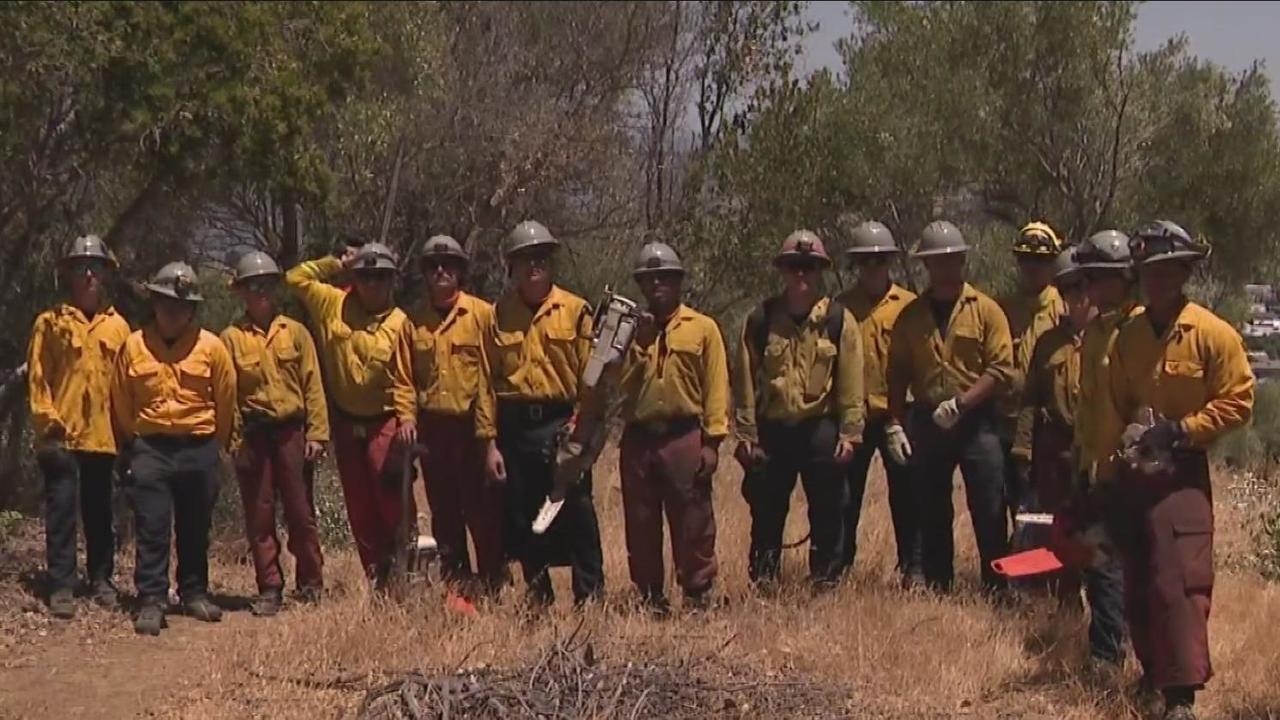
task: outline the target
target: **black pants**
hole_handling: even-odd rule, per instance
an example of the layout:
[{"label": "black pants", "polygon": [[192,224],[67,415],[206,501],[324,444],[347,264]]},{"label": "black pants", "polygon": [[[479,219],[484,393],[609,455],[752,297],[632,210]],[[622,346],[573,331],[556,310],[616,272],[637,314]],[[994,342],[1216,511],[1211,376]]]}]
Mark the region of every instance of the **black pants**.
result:
[{"label": "black pants", "polygon": [[542,411],[535,417],[527,405],[502,403],[499,410],[498,446],[504,457],[507,474],[503,536],[508,555],[520,561],[530,597],[537,602],[548,604],[555,600],[549,569],[553,566],[569,565],[572,570],[572,584],[575,602],[580,604],[603,596],[604,581],[603,562],[598,522],[592,498],[592,480],[590,471],[567,494],[563,507],[547,532],[540,536],[532,534],[531,525],[552,487],[557,432],[566,424],[572,409],[567,407]]},{"label": "black pants", "polygon": [[178,593],[185,603],[207,594],[209,533],[212,513],[219,492],[219,456],[217,442],[211,437],[181,436],[152,436],[135,440],[131,449],[132,486],[128,490],[136,520],[136,555],[135,584],[141,603],[166,603],[168,598],[171,530],[176,536]]},{"label": "black pants", "polygon": [[1083,573],[1085,593],[1090,613],[1090,621],[1088,633],[1091,657],[1114,663],[1122,663],[1124,658],[1123,645],[1125,634],[1124,593],[1123,565],[1117,557],[1097,567],[1086,569]]},{"label": "black pants", "polygon": [[841,561],[843,569],[847,571],[853,567],[857,549],[857,535],[870,465],[875,452],[879,452],[886,473],[889,505],[896,543],[898,570],[904,577],[921,573],[920,533],[916,504],[912,490],[908,468],[893,461],[887,451],[886,430],[888,416],[869,420],[864,430],[861,444],[854,455],[846,474],[848,491],[848,500],[844,514],[843,544]]},{"label": "black pants", "polygon": [[75,586],[77,562],[77,494],[79,498],[79,512],[85,535],[87,576],[90,583],[113,579],[115,540],[113,527],[112,484],[111,478],[115,457],[109,454],[71,451],[59,448],[47,448],[37,452],[37,461],[44,477],[46,514],[46,557],[49,591],[68,590]]},{"label": "black pants", "polygon": [[935,589],[950,590],[954,576],[954,554],[952,489],[954,472],[959,465],[964,481],[967,502],[979,550],[981,579],[988,590],[1006,587],[1005,580],[991,569],[990,562],[1008,554],[1008,536],[1005,510],[1004,453],[990,408],[979,408],[969,411],[951,430],[943,430],[932,423],[932,408],[917,407],[911,412],[908,431],[913,453],[909,466],[920,514],[922,563],[926,582]]},{"label": "black pants", "polygon": [[753,582],[776,580],[779,574],[783,535],[792,492],[799,474],[806,498],[810,531],[809,550],[810,581],[821,584],[834,583],[841,575],[845,510],[847,491],[843,470],[834,461],[837,433],[836,423],[832,418],[820,417],[805,420],[793,425],[765,422],[759,428],[761,448],[768,457],[764,470],[755,469],[747,476],[744,492],[749,504],[752,522],[749,556],[749,576]]}]

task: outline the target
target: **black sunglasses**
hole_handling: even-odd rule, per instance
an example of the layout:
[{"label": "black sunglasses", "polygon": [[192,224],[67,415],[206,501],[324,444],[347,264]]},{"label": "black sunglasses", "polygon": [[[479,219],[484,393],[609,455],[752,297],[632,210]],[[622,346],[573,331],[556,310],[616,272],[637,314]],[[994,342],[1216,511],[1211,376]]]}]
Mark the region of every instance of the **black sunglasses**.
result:
[{"label": "black sunglasses", "polygon": [[819,271],[823,265],[820,262],[811,260],[786,260],[778,262],[778,267],[786,272],[795,273],[813,273]]},{"label": "black sunglasses", "polygon": [[272,292],[278,287],[279,283],[278,279],[271,277],[259,277],[248,279],[239,284],[249,292],[259,294],[267,294]]},{"label": "black sunglasses", "polygon": [[83,274],[87,272],[91,272],[95,274],[102,274],[109,268],[109,264],[103,260],[91,258],[81,258],[68,261],[66,267],[74,274]]}]

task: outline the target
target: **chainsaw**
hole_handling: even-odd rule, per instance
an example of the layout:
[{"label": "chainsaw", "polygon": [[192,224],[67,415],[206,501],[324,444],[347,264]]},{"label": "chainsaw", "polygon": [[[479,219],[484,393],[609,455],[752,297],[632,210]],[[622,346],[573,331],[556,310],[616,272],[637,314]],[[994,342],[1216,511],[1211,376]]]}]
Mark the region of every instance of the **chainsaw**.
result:
[{"label": "chainsaw", "polygon": [[616,412],[621,401],[618,394],[619,372],[608,372],[620,366],[633,339],[640,317],[637,303],[614,292],[606,285],[601,301],[595,306],[590,333],[591,353],[581,379],[585,392],[601,399],[604,410],[599,417],[580,417],[581,410],[561,431],[556,440],[552,488],[532,524],[533,534],[544,534],[560,512],[568,492],[592,466],[602,450],[608,435],[609,420]]}]

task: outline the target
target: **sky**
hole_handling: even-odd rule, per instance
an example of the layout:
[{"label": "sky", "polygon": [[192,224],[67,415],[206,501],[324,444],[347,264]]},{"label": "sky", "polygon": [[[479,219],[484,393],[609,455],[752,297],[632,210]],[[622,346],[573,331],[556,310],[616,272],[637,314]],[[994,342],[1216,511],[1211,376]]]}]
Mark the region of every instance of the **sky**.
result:
[{"label": "sky", "polygon": [[[1280,26],[1280,2],[1186,2],[1158,1],[1145,3],[1139,9],[1136,34],[1139,49],[1151,49],[1180,32],[1188,36],[1191,53],[1220,64],[1233,71],[1243,70],[1256,58],[1264,61],[1271,77],[1272,95],[1280,98],[1280,46],[1275,33]],[[849,34],[853,26],[846,2],[821,1],[810,3],[808,14],[810,19],[819,23],[819,30],[807,37],[801,70],[810,71],[825,67],[840,71],[841,63],[834,46],[835,41]]]}]

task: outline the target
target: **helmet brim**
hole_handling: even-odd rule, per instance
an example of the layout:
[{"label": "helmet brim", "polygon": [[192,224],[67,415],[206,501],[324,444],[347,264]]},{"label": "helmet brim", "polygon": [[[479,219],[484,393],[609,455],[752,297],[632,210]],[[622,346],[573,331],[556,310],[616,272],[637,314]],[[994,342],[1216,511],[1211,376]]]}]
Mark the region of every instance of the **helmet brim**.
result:
[{"label": "helmet brim", "polygon": [[916,259],[923,258],[954,254],[965,253],[970,250],[970,246],[966,244],[957,247],[943,248],[924,250],[916,250],[911,253],[911,257]]},{"label": "helmet brim", "polygon": [[195,303],[203,302],[204,298],[197,292],[192,292],[182,296],[178,295],[172,288],[164,286],[155,285],[147,282],[144,287],[148,292],[155,296],[159,296],[167,298]]},{"label": "helmet brim", "polygon": [[1184,260],[1190,262],[1198,262],[1204,260],[1206,256],[1198,252],[1182,250],[1168,253],[1157,254],[1140,260],[1137,264],[1141,266],[1176,260]]},{"label": "helmet brim", "polygon": [[896,246],[871,246],[869,247],[856,247],[846,249],[845,254],[848,256],[887,254],[900,254],[904,251]]}]

